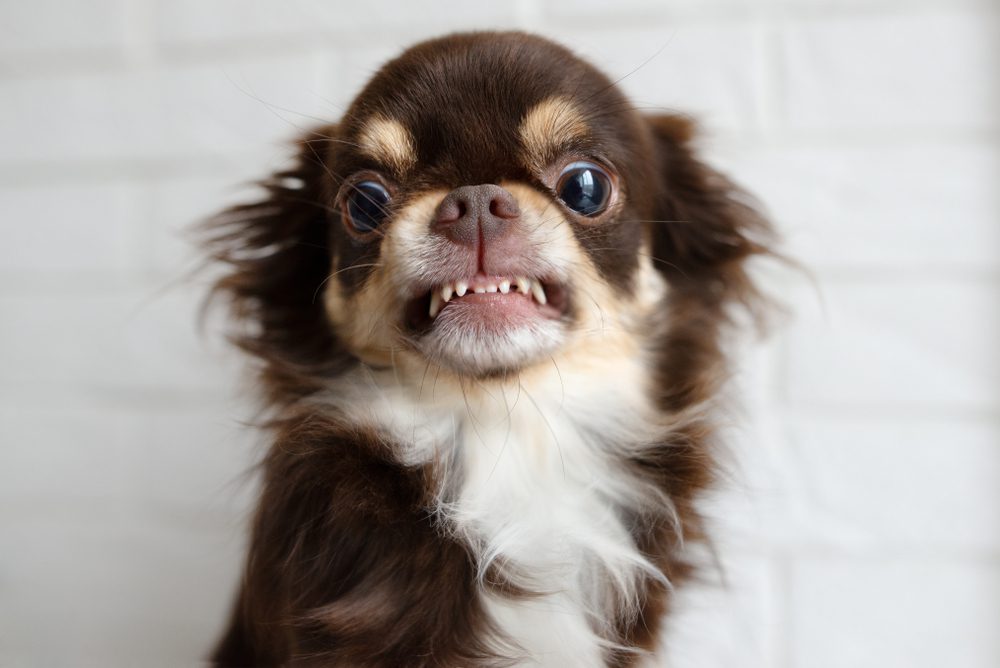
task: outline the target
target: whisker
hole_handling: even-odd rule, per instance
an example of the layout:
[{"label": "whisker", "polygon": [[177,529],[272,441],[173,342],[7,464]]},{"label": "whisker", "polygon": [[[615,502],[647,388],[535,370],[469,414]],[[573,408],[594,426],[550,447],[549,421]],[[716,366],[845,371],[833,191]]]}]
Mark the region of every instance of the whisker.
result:
[{"label": "whisker", "polygon": [[312,303],[314,303],[319,292],[327,282],[340,274],[350,270],[365,268],[376,268],[382,266],[382,263],[367,263],[363,264],[357,264],[344,267],[328,275],[316,288],[312,296]]}]

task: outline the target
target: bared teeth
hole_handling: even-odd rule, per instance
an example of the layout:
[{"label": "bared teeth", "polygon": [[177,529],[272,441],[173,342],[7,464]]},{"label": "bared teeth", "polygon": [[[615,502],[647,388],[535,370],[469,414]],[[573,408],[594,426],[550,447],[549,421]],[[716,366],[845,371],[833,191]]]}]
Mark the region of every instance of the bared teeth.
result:
[{"label": "bared teeth", "polygon": [[429,315],[432,319],[437,316],[441,309],[442,303],[442,295],[436,291],[432,291],[429,310]]},{"label": "bared teeth", "polygon": [[530,297],[540,305],[547,305],[547,299],[542,282],[521,276],[511,279],[503,279],[495,283],[491,282],[479,283],[470,287],[470,281],[460,280],[442,285],[439,289],[432,290],[430,296],[429,314],[432,319],[440,313],[444,306],[454,298],[460,298],[471,292],[478,294],[496,293],[509,294],[513,290]]},{"label": "bared teeth", "polygon": [[545,305],[547,301],[545,293],[541,283],[537,281],[533,281],[531,284],[531,292],[536,301],[541,305]]}]

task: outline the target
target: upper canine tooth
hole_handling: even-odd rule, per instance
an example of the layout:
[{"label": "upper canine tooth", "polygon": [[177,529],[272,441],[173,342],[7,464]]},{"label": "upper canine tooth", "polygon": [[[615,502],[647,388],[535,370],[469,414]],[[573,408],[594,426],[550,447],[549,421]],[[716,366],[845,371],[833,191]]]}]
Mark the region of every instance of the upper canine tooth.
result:
[{"label": "upper canine tooth", "polygon": [[441,295],[444,302],[448,302],[452,297],[454,290],[452,284],[447,284],[442,287],[441,291]]},{"label": "upper canine tooth", "polygon": [[459,298],[465,295],[468,289],[468,284],[463,281],[457,281],[455,284],[455,292]]},{"label": "upper canine tooth", "polygon": [[485,290],[490,293],[495,293],[498,289],[497,285],[491,283],[491,284],[486,285]]},{"label": "upper canine tooth", "polygon": [[440,311],[442,304],[442,296],[436,291],[432,291],[429,310],[429,316],[434,319]]},{"label": "upper canine tooth", "polygon": [[533,281],[531,285],[532,294],[537,302],[542,305],[546,305],[547,301],[545,293],[541,283],[537,281]]},{"label": "upper canine tooth", "polygon": [[498,284],[499,291],[503,294],[508,294],[510,290],[511,284],[509,280],[503,280]]},{"label": "upper canine tooth", "polygon": [[524,277],[517,277],[516,281],[518,288],[522,293],[527,294],[531,291],[531,281]]}]

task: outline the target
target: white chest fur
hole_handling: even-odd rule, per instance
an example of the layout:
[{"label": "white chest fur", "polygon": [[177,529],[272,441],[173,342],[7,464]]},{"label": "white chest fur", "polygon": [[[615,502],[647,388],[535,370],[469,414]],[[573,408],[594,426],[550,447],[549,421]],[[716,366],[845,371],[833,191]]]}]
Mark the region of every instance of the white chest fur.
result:
[{"label": "white chest fur", "polygon": [[523,665],[552,666],[601,666],[611,633],[612,612],[635,606],[637,588],[643,579],[662,579],[662,574],[638,553],[622,516],[649,503],[670,503],[630,473],[624,463],[628,453],[651,442],[664,428],[650,407],[642,360],[614,363],[589,360],[587,364],[560,365],[505,383],[453,385],[427,377],[416,387],[397,382],[390,371],[383,377],[368,373],[354,377],[338,395],[352,400],[338,402],[351,418],[388,432],[408,449],[402,454],[408,463],[436,463],[441,477],[437,510],[444,525],[468,542],[477,557],[483,579],[492,563],[504,564],[503,574],[527,590],[541,594],[527,599],[508,599],[483,589],[486,606],[505,637],[500,649]]},{"label": "white chest fur", "polygon": [[600,628],[619,596],[629,597],[646,566],[634,546],[618,512],[631,505],[628,476],[594,434],[588,434],[572,415],[544,400],[521,398],[507,414],[494,414],[474,425],[467,419],[458,445],[464,456],[461,485],[454,501],[445,505],[444,513],[479,552],[482,571],[495,559],[502,559],[516,584],[546,595],[532,600],[511,600],[488,595],[488,606],[508,637],[518,644],[528,665],[575,666],[603,665]]}]

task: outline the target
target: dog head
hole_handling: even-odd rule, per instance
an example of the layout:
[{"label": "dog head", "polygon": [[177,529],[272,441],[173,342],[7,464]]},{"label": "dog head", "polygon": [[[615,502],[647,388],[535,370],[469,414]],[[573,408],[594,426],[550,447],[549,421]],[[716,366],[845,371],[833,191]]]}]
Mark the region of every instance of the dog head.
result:
[{"label": "dog head", "polygon": [[[594,345],[595,332],[625,331],[637,345],[672,336],[668,303],[715,318],[724,303],[750,290],[741,261],[764,248],[753,237],[766,226],[726,180],[697,161],[690,150],[691,125],[679,116],[641,116],[599,70],[556,44],[517,32],[453,35],[417,45],[384,66],[364,88],[338,124],[319,128],[301,140],[297,166],[265,182],[270,195],[259,203],[232,209],[214,222],[214,254],[235,268],[219,285],[234,298],[238,314],[252,324],[240,342],[267,362],[265,373],[273,386],[295,393],[351,362],[425,370],[430,365],[457,376],[483,378],[520,373],[562,354],[602,354]],[[700,344],[694,331],[691,349],[660,365],[667,373],[679,372]]]}]

